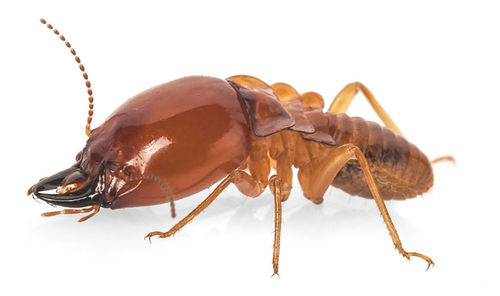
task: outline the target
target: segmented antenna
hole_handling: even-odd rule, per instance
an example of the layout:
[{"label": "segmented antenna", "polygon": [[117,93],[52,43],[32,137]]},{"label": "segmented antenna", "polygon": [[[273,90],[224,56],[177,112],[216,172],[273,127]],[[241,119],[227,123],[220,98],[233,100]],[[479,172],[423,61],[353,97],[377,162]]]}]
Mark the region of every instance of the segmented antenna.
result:
[{"label": "segmented antenna", "polygon": [[138,175],[130,176],[129,175],[128,180],[132,181],[145,180],[149,180],[157,182],[162,188],[168,196],[171,209],[171,214],[172,218],[175,218],[176,216],[175,206],[173,194],[172,193],[164,181],[158,177],[154,175],[148,174],[140,174]]},{"label": "segmented antenna", "polygon": [[54,34],[58,35],[60,40],[64,42],[66,46],[70,49],[71,54],[75,57],[75,60],[78,64],[79,68],[82,72],[85,80],[85,84],[87,88],[89,107],[88,115],[86,127],[86,134],[88,137],[91,133],[90,125],[92,121],[94,103],[93,105],[93,93],[91,88],[91,84],[88,78],[88,74],[85,72],[85,68],[81,62],[80,58],[76,55],[76,51],[71,47],[71,45],[65,38],[62,34],[60,34],[58,30],[53,28],[52,24],[48,24],[43,18],[39,20],[42,24],[46,25],[48,29],[52,30]]}]

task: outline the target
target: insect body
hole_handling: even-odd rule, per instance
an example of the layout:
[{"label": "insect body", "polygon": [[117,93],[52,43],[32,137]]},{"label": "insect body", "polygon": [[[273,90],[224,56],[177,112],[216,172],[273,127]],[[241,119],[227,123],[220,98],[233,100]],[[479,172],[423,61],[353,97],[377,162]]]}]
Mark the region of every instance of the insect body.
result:
[{"label": "insect body", "polygon": [[[312,92],[300,94],[292,87],[284,83],[269,85],[252,76],[238,75],[224,80],[208,77],[196,76],[183,78],[154,87],[130,99],[121,106],[98,128],[90,131],[91,109],[87,126],[88,140],[72,167],[40,181],[27,192],[51,204],[71,208],[43,215],[48,216],[64,213],[95,212],[80,220],[85,220],[98,212],[101,206],[114,209],[172,202],[172,215],[175,215],[173,202],[202,190],[222,180],[212,193],[194,210],[167,232],[150,232],[146,238],[171,236],[207,207],[232,182],[245,196],[258,197],[268,186],[274,195],[275,205],[275,237],[273,259],[273,272],[278,272],[281,219],[281,203],[288,198],[292,185],[292,167],[298,168],[299,181],[305,197],[316,203],[321,203],[326,190],[331,184],[351,194],[375,199],[397,249],[405,257],[417,256],[433,264],[430,258],[422,254],[404,251],[383,199],[402,199],[414,197],[427,191],[434,184],[431,164],[425,155],[415,146],[407,141],[369,91],[360,83],[350,84],[339,93],[327,112],[323,112],[323,99],[319,94]],[[343,114],[358,90],[364,93],[387,127]],[[270,177],[272,168],[276,173]]]}]

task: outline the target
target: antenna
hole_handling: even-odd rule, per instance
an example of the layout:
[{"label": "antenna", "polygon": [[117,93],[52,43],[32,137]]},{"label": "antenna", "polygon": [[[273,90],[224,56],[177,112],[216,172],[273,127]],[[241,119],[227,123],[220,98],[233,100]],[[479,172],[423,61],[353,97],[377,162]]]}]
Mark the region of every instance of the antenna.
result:
[{"label": "antenna", "polygon": [[129,176],[128,179],[133,181],[136,180],[150,180],[159,183],[159,184],[165,192],[169,200],[171,210],[171,214],[172,218],[176,217],[175,205],[174,201],[174,197],[172,193],[164,181],[155,175],[149,174],[137,174],[139,175]]},{"label": "antenna", "polygon": [[46,25],[48,29],[52,30],[54,34],[58,35],[60,40],[64,42],[66,46],[70,49],[71,54],[75,57],[75,60],[78,64],[79,68],[82,72],[85,80],[85,84],[87,88],[89,107],[88,115],[86,127],[86,134],[88,137],[91,133],[90,125],[92,121],[94,103],[93,102],[94,99],[92,95],[93,93],[91,88],[91,84],[88,78],[88,74],[85,72],[85,68],[80,59],[76,54],[76,52],[71,46],[71,45],[65,38],[62,34],[60,34],[58,30],[53,28],[52,24],[48,24],[43,18],[39,20],[42,24]]}]

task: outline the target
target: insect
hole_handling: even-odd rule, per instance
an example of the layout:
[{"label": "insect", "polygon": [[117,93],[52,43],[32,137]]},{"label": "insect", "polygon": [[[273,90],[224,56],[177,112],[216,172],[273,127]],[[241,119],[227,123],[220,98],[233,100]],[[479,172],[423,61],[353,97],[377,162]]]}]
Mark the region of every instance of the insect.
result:
[{"label": "insect", "polygon": [[[322,203],[325,190],[332,185],[350,194],[373,199],[376,203],[396,248],[405,258],[418,257],[426,261],[429,267],[435,263],[427,256],[416,252],[408,252],[404,249],[383,200],[412,198],[429,190],[433,184],[433,173],[431,162],[416,146],[408,142],[369,90],[361,83],[349,83],[337,96],[326,113],[322,96],[314,92],[299,93],[290,85],[283,83],[268,84],[252,76],[240,75],[222,79],[199,76],[186,77],[153,87],[131,98],[112,113],[101,126],[91,130],[93,111],[93,95],[90,82],[80,59],[65,37],[45,21],[41,19],[68,47],[83,74],[88,91],[89,107],[86,131],[88,138],[85,146],[76,157],[76,163],[69,168],[39,181],[28,190],[28,194],[56,206],[62,206],[68,209],[41,214],[46,217],[61,214],[91,213],[78,221],[84,221],[98,213],[101,207],[114,209],[170,203],[172,216],[175,217],[174,201],[196,193],[222,180],[208,197],[183,219],[166,232],[155,231],[147,234],[145,238],[172,236],[214,201],[230,184],[234,184],[244,196],[257,197],[269,187],[274,197],[275,211],[275,231],[273,251],[273,274],[278,274],[282,209],[281,205],[289,196],[292,186],[292,167],[297,168],[300,186],[306,198],[316,204]],[[357,92],[362,92],[386,126],[344,114]],[[270,177],[272,168],[276,172]]]}]

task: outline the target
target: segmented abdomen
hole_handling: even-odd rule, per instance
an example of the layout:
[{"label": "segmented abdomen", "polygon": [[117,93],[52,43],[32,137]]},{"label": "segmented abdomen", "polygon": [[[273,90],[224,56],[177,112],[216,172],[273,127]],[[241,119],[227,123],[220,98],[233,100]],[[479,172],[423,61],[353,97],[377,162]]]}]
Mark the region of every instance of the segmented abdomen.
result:
[{"label": "segmented abdomen", "polygon": [[[405,199],[414,197],[427,191],[433,186],[433,173],[431,165],[427,157],[418,148],[403,137],[396,134],[391,130],[374,122],[367,121],[359,117],[350,117],[345,114],[324,113],[328,117],[330,133],[339,146],[345,144],[351,143],[357,146],[364,154],[369,164],[372,173],[384,199]],[[333,181],[332,185],[350,194],[370,198],[371,194],[367,185],[360,167],[356,160],[350,160],[341,170]]]}]

